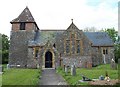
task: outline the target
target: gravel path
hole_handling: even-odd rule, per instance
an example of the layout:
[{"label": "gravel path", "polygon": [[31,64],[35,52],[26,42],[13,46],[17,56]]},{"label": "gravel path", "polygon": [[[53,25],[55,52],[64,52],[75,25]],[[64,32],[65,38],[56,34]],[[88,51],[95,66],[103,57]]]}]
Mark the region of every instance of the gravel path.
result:
[{"label": "gravel path", "polygon": [[67,85],[67,84],[63,78],[63,77],[56,73],[55,69],[43,69],[42,71],[42,75],[40,81],[40,85]]}]

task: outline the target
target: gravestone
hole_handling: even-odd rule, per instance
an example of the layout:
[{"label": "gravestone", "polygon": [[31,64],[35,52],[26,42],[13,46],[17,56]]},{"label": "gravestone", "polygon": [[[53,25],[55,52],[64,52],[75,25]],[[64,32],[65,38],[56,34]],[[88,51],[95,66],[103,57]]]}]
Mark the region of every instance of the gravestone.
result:
[{"label": "gravestone", "polygon": [[8,63],[7,65],[7,69],[11,68],[10,67]]},{"label": "gravestone", "polygon": [[2,72],[2,66],[0,64],[0,72]]},{"label": "gravestone", "polygon": [[113,69],[117,69],[117,65],[114,60],[113,58],[111,61],[111,68]]},{"label": "gravestone", "polygon": [[0,74],[4,73],[3,72],[3,67],[4,66],[0,65]]},{"label": "gravestone", "polygon": [[71,75],[74,76],[76,75],[76,69],[75,65],[71,65]]},{"label": "gravestone", "polygon": [[68,66],[65,66],[65,73],[67,76],[68,70]]},{"label": "gravestone", "polygon": [[37,69],[41,68],[40,67],[39,63],[38,65],[37,63]]},{"label": "gravestone", "polygon": [[63,65],[63,69],[65,72],[65,65]]}]

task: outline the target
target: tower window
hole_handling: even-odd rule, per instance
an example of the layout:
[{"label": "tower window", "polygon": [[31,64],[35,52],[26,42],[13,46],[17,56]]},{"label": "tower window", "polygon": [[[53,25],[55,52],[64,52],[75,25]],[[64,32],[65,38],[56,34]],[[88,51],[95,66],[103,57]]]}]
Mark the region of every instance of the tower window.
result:
[{"label": "tower window", "polygon": [[20,24],[20,30],[25,30],[25,23],[23,22],[21,23]]}]

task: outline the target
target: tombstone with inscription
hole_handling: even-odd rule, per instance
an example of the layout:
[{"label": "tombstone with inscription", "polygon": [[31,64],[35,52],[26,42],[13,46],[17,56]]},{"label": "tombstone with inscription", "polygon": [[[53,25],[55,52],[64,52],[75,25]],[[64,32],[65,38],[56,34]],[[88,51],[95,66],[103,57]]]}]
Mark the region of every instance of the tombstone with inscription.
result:
[{"label": "tombstone with inscription", "polygon": [[76,75],[76,69],[75,65],[71,65],[71,75],[74,76]]},{"label": "tombstone with inscription", "polygon": [[111,61],[111,68],[113,69],[117,69],[117,65],[114,60],[113,58]]}]

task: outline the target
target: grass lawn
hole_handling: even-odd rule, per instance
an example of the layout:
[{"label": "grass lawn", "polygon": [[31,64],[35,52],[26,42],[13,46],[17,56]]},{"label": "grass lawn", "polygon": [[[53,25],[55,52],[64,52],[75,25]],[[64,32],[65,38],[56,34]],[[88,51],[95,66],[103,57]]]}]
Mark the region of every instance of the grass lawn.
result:
[{"label": "grass lawn", "polygon": [[0,73],[0,87],[1,87],[2,83],[2,75]]},{"label": "grass lawn", "polygon": [[105,64],[107,65],[102,65],[95,67],[91,69],[87,69],[79,68],[76,69],[76,76],[71,76],[70,72],[70,68],[68,73],[66,76],[65,73],[61,67],[59,68],[58,69],[58,73],[61,74],[68,83],[70,85],[79,85],[77,84],[84,85],[88,85],[88,83],[81,83],[77,81],[82,80],[82,78],[80,74],[82,74],[91,79],[98,79],[100,75],[103,75],[105,78],[105,72],[107,71],[110,78],[111,79],[118,79],[118,70],[114,70],[110,69],[110,64]]},{"label": "grass lawn", "polygon": [[15,68],[12,68],[7,70],[5,67],[4,72],[2,75],[2,85],[38,85],[40,73],[41,73],[40,70],[41,69],[23,69],[17,68],[19,69]]}]

